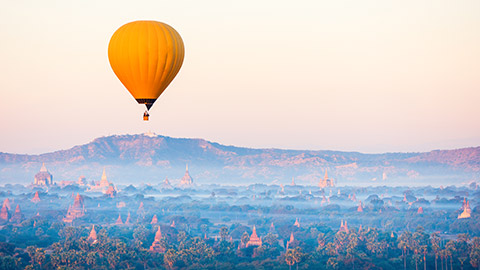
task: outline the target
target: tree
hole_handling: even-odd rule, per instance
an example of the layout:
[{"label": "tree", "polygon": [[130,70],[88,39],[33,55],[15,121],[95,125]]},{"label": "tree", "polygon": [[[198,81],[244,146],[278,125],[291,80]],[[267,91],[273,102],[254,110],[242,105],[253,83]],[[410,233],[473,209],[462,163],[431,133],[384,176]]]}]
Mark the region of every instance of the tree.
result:
[{"label": "tree", "polygon": [[222,226],[224,227],[221,227],[220,232],[220,237],[222,241],[225,241],[229,235],[229,231],[227,227],[226,226]]},{"label": "tree", "polygon": [[285,257],[285,261],[289,267],[290,270],[292,265],[295,264],[295,250],[293,249],[288,249],[285,254],[284,257]]},{"label": "tree", "polygon": [[437,233],[433,233],[430,238],[430,241],[433,252],[434,250],[435,258],[435,270],[437,270],[437,262],[439,254],[440,246],[440,238]]}]

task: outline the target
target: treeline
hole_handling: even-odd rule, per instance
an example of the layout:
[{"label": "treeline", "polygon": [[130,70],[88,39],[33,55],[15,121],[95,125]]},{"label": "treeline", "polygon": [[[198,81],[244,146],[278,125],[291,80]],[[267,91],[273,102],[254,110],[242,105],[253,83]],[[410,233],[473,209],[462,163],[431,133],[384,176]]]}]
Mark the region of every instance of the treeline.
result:
[{"label": "treeline", "polygon": [[[215,236],[205,237],[209,230],[206,225],[199,227],[199,231],[189,232],[166,226],[161,226],[163,235],[161,246],[165,249],[165,253],[155,253],[148,250],[153,240],[157,225],[135,225],[131,227],[113,226],[103,227],[97,226],[97,241],[93,244],[87,240],[90,227],[66,227],[62,224],[39,221],[34,226],[26,222],[19,226],[6,226],[1,229],[0,240],[0,269],[288,269],[292,267],[298,269],[432,269],[440,270],[467,269],[480,269],[480,238],[462,234],[456,236],[449,240],[442,238],[435,233],[427,234],[421,226],[414,231],[404,231],[399,234],[374,228],[358,229],[353,228],[347,231],[334,231],[322,225],[312,225],[292,230],[293,239],[280,238],[275,231],[262,236],[262,246],[243,248],[249,240],[249,233],[243,233],[239,239],[231,239],[232,231],[240,229],[238,225],[223,226]],[[26,242],[28,246],[22,244],[19,239]],[[288,240],[288,249],[285,248]]]}]

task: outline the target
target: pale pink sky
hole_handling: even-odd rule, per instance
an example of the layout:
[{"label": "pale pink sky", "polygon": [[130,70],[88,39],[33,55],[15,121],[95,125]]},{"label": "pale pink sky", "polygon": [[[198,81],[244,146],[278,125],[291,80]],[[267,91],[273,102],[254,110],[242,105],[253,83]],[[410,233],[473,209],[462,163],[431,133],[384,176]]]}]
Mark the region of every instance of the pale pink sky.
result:
[{"label": "pale pink sky", "polygon": [[[367,152],[420,151],[480,145],[480,1],[356,1],[293,1],[265,0],[227,1],[223,0],[199,1],[30,1],[6,1],[0,11],[0,128],[0,152],[37,153],[69,148],[100,136],[151,131],[167,136],[200,138],[238,146],[346,150]],[[144,107],[137,104],[114,75],[107,60],[107,46],[112,33],[124,23],[140,19],[151,19],[169,23],[181,34],[186,46],[185,62],[177,77],[151,110],[151,121],[146,123],[141,120]]]}]

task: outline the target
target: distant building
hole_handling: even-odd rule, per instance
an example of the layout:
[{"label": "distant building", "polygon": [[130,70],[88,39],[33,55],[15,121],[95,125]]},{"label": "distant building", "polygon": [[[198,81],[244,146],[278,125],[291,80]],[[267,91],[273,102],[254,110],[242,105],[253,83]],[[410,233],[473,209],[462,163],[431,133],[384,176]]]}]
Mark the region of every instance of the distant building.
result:
[{"label": "distant building", "polygon": [[92,230],[91,230],[89,235],[87,239],[87,240],[90,244],[94,244],[97,243],[97,235],[93,224],[92,226]]},{"label": "distant building", "polygon": [[253,246],[262,246],[262,242],[260,238],[257,235],[256,231],[256,227],[254,225],[252,234],[249,239],[249,240],[246,245],[246,247]]},{"label": "distant building", "polygon": [[188,163],[186,166],[186,170],[185,174],[181,180],[180,182],[180,186],[183,187],[189,187],[193,186],[193,180],[189,173],[188,168]]},{"label": "distant building", "polygon": [[318,186],[321,188],[330,187],[334,187],[334,181],[328,177],[328,173],[326,169],[324,178],[319,180],[319,182]]},{"label": "distant building", "polygon": [[162,183],[161,188],[164,189],[171,189],[173,188],[169,180],[168,181],[168,177],[166,177],[164,181]]},{"label": "distant building", "polygon": [[39,194],[37,190],[34,196],[31,200],[33,203],[37,203],[41,201],[40,197],[39,199]]},{"label": "distant building", "polygon": [[1,209],[0,212],[0,219],[5,220],[3,221],[8,221],[10,218],[9,207],[10,209],[10,203],[8,199],[9,198],[5,199]]},{"label": "distant building", "polygon": [[296,220],[293,226],[300,228],[300,224],[298,218],[296,218]]},{"label": "distant building", "polygon": [[81,175],[83,176],[80,176],[77,182],[78,185],[80,186],[84,186],[88,185],[88,183],[85,176]]},{"label": "distant building", "polygon": [[294,177],[292,177],[291,186],[296,186],[296,184],[294,180]]},{"label": "distant building", "polygon": [[417,214],[423,214],[424,212],[423,207],[420,206],[417,211]]},{"label": "distant building", "polygon": [[129,211],[127,217],[127,218],[125,222],[125,225],[129,225],[132,223],[130,222],[131,216]]},{"label": "distant building", "polygon": [[85,215],[85,210],[83,197],[77,193],[77,194],[74,200],[74,204],[69,206],[66,217],[62,220],[67,223],[72,223],[74,219],[81,217]]},{"label": "distant building", "polygon": [[357,208],[357,212],[363,212],[362,202],[360,200],[358,207]]},{"label": "distant building", "polygon": [[161,243],[162,235],[160,226],[159,225],[157,231],[155,235],[154,241],[150,247],[149,251],[150,250],[152,252],[163,253],[165,252],[165,248]]},{"label": "distant building", "polygon": [[295,240],[293,232],[292,232],[290,236],[290,238],[287,242],[286,244],[286,248],[284,249],[295,248],[297,245],[298,247],[298,242],[299,241]]},{"label": "distant building", "polygon": [[462,206],[462,212],[458,217],[458,219],[470,218],[471,217],[471,213],[472,211],[469,204],[469,201],[465,200],[467,199],[465,197]]},{"label": "distant building", "polygon": [[339,231],[340,232],[344,232],[348,234],[349,232],[348,225],[347,227],[347,222],[346,220],[344,224],[344,222],[342,219],[341,224]]},{"label": "distant building", "polygon": [[47,170],[44,163],[42,163],[42,166],[40,170],[34,177],[34,185],[37,186],[52,186],[53,184],[53,177],[51,173]]},{"label": "distant building", "polygon": [[106,175],[106,171],[104,167],[103,172],[101,178],[101,180],[90,185],[89,186],[89,190],[87,191],[96,192],[101,192],[106,193],[111,185],[114,185],[110,183],[109,183]]},{"label": "distant building", "polygon": [[156,215],[157,214],[155,214],[152,219],[150,223],[151,224],[157,224],[158,223],[158,219]]},{"label": "distant building", "polygon": [[22,212],[21,211],[19,204],[17,204],[15,211],[13,215],[10,219],[11,222],[19,223],[24,220],[24,216]]},{"label": "distant building", "polygon": [[123,222],[121,218],[121,214],[120,213],[115,223],[115,225],[123,225]]}]

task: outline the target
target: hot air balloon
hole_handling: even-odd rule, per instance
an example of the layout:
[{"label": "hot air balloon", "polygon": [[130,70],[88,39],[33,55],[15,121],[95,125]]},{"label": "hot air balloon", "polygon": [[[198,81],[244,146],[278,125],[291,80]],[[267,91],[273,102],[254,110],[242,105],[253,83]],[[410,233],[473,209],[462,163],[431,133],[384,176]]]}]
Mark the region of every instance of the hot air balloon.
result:
[{"label": "hot air balloon", "polygon": [[147,108],[144,114],[143,120],[148,120],[149,116],[148,111],[157,99],[164,91],[178,73],[182,65],[184,57],[184,45],[180,36],[176,30],[170,26],[164,23],[155,21],[133,21],[122,26],[113,34],[108,47],[108,56],[110,64],[115,74],[139,104],[145,104]]}]

